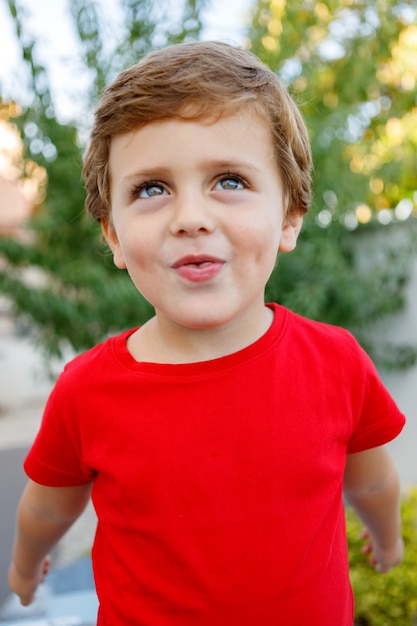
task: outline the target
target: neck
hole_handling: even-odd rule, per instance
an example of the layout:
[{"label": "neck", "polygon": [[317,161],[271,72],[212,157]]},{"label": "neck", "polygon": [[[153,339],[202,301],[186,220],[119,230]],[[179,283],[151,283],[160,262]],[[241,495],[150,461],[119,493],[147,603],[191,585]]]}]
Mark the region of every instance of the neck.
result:
[{"label": "neck", "polygon": [[246,319],[234,319],[225,324],[211,328],[190,328],[176,324],[157,315],[150,320],[135,333],[129,337],[128,348],[135,360],[145,362],[172,364],[190,363],[215,359],[238,351],[250,345],[256,341],[268,330],[273,320],[273,312],[268,307],[263,307],[262,314],[255,317],[251,316]]}]

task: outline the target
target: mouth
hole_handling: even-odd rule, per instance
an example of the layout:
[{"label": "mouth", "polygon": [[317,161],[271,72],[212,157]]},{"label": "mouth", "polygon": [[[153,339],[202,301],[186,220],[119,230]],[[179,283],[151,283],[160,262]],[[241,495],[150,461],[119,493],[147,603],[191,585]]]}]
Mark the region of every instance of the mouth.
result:
[{"label": "mouth", "polygon": [[183,257],[178,260],[172,265],[173,269],[178,269],[184,266],[190,266],[198,268],[205,267],[211,264],[222,264],[225,262],[223,260],[215,257],[204,255],[188,255]]},{"label": "mouth", "polygon": [[172,269],[176,271],[178,275],[187,280],[193,282],[200,282],[209,280],[215,278],[221,271],[225,263],[223,259],[203,254],[198,255],[187,255],[179,259],[172,264]]}]

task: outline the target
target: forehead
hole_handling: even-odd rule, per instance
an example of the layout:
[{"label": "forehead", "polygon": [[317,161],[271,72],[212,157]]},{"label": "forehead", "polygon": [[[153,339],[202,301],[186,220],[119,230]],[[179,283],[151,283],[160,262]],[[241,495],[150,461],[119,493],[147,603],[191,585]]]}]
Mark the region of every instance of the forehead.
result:
[{"label": "forehead", "polygon": [[271,122],[263,108],[252,103],[247,103],[240,106],[233,106],[227,107],[223,106],[211,107],[209,113],[206,108],[202,109],[196,104],[191,103],[183,107],[177,112],[158,118],[136,124],[132,123],[124,133],[115,133],[110,139],[110,148],[122,138],[127,138],[138,132],[146,129],[150,130],[168,127],[170,122],[188,122],[210,128],[217,124],[224,125],[231,121],[236,130],[240,126],[242,130],[250,130],[254,129],[258,132],[269,134],[272,140],[273,135],[273,131]]},{"label": "forehead", "polygon": [[187,110],[180,116],[171,116],[140,125],[125,133],[116,135],[112,138],[110,146],[110,170],[130,167],[129,159],[133,158],[136,163],[175,161],[180,155],[182,159],[187,158],[192,162],[196,159],[203,161],[213,159],[219,160],[230,158],[237,159],[241,153],[246,153],[246,159],[269,161],[274,160],[274,149],[270,127],[264,116],[260,116],[253,106],[246,106],[241,109],[202,116],[195,115],[195,111]]},{"label": "forehead", "polygon": [[232,97],[228,101],[213,99],[207,99],[201,100],[192,98],[178,107],[166,108],[162,114],[158,115],[157,111],[142,111],[140,105],[137,113],[137,122],[131,110],[124,114],[123,108],[113,117],[118,121],[113,123],[113,133],[111,129],[108,135],[111,139],[121,133],[116,129],[122,129],[123,134],[138,130],[147,126],[159,124],[171,120],[195,121],[206,125],[210,125],[222,119],[240,116],[251,117],[256,124],[272,129],[272,124],[267,107],[258,100],[241,101]]}]

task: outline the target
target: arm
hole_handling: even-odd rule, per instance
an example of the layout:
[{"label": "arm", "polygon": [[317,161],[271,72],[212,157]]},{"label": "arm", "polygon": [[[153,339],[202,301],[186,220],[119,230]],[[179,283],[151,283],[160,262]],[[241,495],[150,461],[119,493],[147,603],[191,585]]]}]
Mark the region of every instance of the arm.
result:
[{"label": "arm", "polygon": [[19,597],[22,604],[27,605],[33,601],[36,589],[43,580],[49,569],[50,557],[47,555],[83,511],[89,500],[91,488],[90,484],[74,487],[59,488],[42,486],[29,480],[19,503],[17,515],[17,526],[11,565],[9,569],[9,586]]},{"label": "arm", "polygon": [[386,447],[382,446],[361,452],[348,455],[344,478],[344,493],[347,500],[356,511],[367,528],[365,535],[371,539],[363,551],[371,554],[370,563],[374,565],[377,571],[386,572],[402,561],[404,549],[401,533],[400,502],[400,491],[398,475]]}]

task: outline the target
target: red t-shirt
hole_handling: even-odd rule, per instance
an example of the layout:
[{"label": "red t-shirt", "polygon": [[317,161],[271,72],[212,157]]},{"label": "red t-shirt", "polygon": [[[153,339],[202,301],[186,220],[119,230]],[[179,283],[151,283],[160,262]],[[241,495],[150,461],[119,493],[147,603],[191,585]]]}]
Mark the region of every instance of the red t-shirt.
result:
[{"label": "red t-shirt", "polygon": [[94,481],[93,498],[99,521],[93,552],[93,564],[100,605],[99,626],[353,626],[353,603],[349,580],[342,489],[346,454],[385,444],[401,431],[405,419],[382,384],[370,360],[347,331],[307,320],[274,304],[275,320],[266,334],[251,346],[226,357],[192,364],[169,365],[136,362],[127,350],[126,339],[133,330],[114,337],[72,361],[61,375],[48,402],[40,431],[24,465],[28,474],[36,482],[51,486],[69,486]]}]

